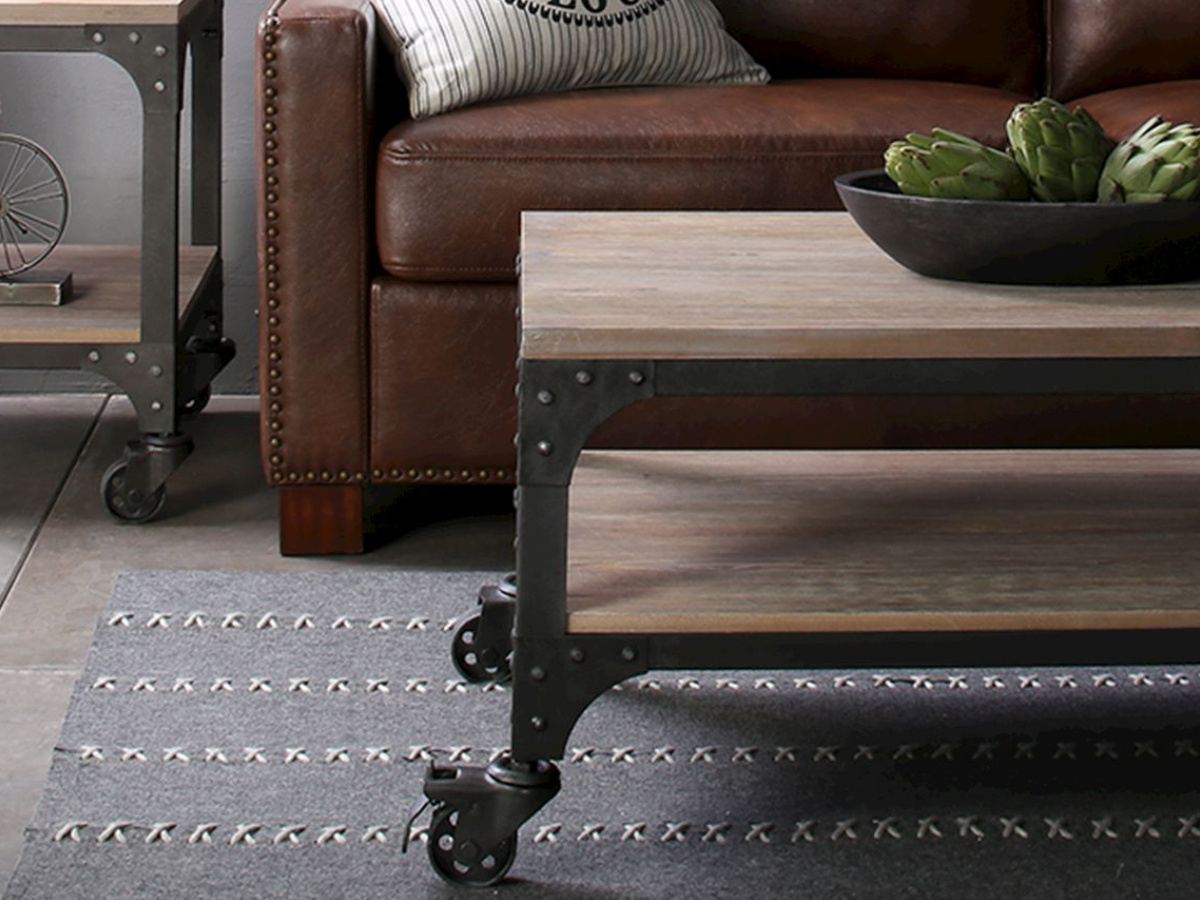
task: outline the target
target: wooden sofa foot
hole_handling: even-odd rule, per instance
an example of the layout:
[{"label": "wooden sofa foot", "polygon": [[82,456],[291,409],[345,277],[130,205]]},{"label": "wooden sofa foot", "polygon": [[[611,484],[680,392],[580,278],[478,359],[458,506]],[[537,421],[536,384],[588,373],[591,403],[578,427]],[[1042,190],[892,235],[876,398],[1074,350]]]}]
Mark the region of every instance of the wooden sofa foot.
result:
[{"label": "wooden sofa foot", "polygon": [[317,486],[285,487],[279,488],[279,545],[281,554],[287,556],[363,553],[365,546],[364,487],[356,485],[344,486]]}]

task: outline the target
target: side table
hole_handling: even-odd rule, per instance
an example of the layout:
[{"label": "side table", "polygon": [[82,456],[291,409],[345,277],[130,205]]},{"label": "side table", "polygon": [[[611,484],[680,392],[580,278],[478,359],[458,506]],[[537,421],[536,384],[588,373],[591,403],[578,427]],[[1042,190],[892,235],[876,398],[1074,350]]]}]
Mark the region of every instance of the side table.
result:
[{"label": "side table", "polygon": [[[131,75],[142,103],[141,247],[59,245],[44,264],[74,272],[75,299],[60,307],[0,307],[0,367],[73,368],[94,371],[114,382],[133,402],[141,434],[107,470],[101,487],[107,509],[122,522],[146,522],[162,510],[167,479],[192,451],[192,440],[180,428],[181,417],[199,412],[209,400],[211,380],[232,358],[236,348],[223,334],[221,234],[221,114],[222,0],[5,0],[0,3],[0,51],[94,52],[109,57]],[[191,194],[190,245],[181,247],[179,226],[181,117],[187,51],[191,50]]]},{"label": "side table", "polygon": [[[434,870],[451,883],[486,886],[503,878],[514,858],[517,830],[560,790],[559,761],[579,716],[610,686],[650,670],[857,668],[1194,661],[1200,628],[1200,565],[1192,562],[1200,489],[1200,452],[1125,449],[877,452],[847,464],[814,463],[811,452],[584,451],[592,430],[620,409],[655,397],[740,396],[1195,394],[1200,390],[1200,284],[1115,288],[1034,288],[939,282],[903,270],[870,244],[844,213],[528,213],[523,226],[516,583],[481,591],[481,610],[455,636],[455,662],[468,679],[512,679],[511,751],[486,768],[435,762],[424,785],[434,812],[427,845]],[[847,491],[833,483],[848,476],[862,489]]]}]

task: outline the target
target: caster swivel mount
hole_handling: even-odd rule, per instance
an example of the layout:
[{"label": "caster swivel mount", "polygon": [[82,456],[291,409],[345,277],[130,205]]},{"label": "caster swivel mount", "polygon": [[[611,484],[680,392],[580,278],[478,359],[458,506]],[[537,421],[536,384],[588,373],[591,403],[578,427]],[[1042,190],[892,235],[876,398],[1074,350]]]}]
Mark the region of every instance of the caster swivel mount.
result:
[{"label": "caster swivel mount", "polygon": [[[433,818],[428,834],[427,853],[437,875],[451,884],[486,888],[502,881],[515,860],[518,828],[554,797],[561,787],[559,770],[551,762],[517,763],[505,757],[485,768],[433,763],[425,777],[424,791],[427,798],[414,815],[414,821],[428,805],[433,807]],[[408,850],[409,823],[403,849]]]}]

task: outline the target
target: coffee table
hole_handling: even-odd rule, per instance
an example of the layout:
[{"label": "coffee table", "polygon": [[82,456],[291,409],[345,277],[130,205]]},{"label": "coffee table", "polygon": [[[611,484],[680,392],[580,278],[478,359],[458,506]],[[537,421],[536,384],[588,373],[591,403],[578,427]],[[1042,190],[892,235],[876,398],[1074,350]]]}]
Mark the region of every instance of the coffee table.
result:
[{"label": "coffee table", "polygon": [[1200,284],[1135,288],[1030,288],[943,282],[916,276],[893,263],[839,213],[530,213],[523,225],[517,583],[483,589],[480,610],[455,635],[456,662],[468,677],[512,679],[512,754],[486,768],[435,764],[425,784],[435,811],[428,846],[435,869],[452,883],[494,884],[512,863],[517,829],[560,789],[557,768],[572,729],[591,701],[614,684],[651,669],[957,666],[1185,661],[1193,658],[1200,625],[1200,564],[1192,553],[1200,517],[1200,452],[1190,450],[886,451],[859,452],[584,451],[589,433],[623,407],[659,396],[1190,393],[1200,388]]}]

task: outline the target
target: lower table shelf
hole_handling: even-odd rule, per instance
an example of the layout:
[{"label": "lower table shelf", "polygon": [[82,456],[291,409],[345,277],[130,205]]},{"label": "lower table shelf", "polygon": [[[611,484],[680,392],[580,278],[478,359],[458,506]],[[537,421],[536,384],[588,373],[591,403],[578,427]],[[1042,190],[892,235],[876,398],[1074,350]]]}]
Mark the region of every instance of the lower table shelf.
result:
[{"label": "lower table shelf", "polygon": [[[141,340],[140,250],[133,246],[59,245],[39,268],[71,271],[73,275],[74,298],[62,306],[0,306],[0,343],[41,344],[133,344]],[[208,246],[179,248],[179,318],[183,318],[189,306],[199,295],[217,257],[216,248]]]},{"label": "lower table shelf", "polygon": [[674,634],[1068,630],[1200,627],[1200,451],[1061,450],[1057,451],[678,452],[674,451],[584,452],[571,485],[567,629],[569,633]]}]

